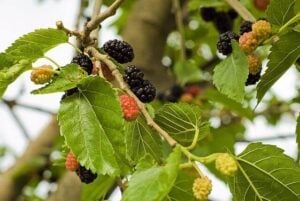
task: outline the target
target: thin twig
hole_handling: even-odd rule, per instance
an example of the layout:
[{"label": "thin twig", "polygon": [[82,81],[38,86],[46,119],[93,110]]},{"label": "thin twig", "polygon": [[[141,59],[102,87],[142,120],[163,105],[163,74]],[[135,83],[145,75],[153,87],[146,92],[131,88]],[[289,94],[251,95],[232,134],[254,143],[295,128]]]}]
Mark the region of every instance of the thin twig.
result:
[{"label": "thin twig", "polygon": [[120,88],[126,92],[129,95],[134,98],[138,105],[147,122],[147,124],[158,132],[170,145],[170,146],[174,147],[177,143],[172,137],[157,124],[154,121],[148,112],[145,106],[135,95],[130,89],[124,81],[123,78],[122,74],[118,71],[117,66],[110,60],[108,56],[100,53],[94,48],[90,46],[86,50],[98,60],[99,60],[106,64],[109,69],[111,70],[112,74],[113,75],[120,86]]},{"label": "thin twig", "polygon": [[254,139],[238,139],[237,142],[242,143],[248,143],[260,141],[268,141],[282,139],[294,138],[297,136],[294,134],[290,134],[288,135],[281,135],[269,137],[258,138]]},{"label": "thin twig", "polygon": [[75,30],[79,30],[80,26],[80,22],[82,17],[83,17],[84,13],[84,1],[86,0],[80,0],[80,5],[78,14],[76,18],[75,29]]},{"label": "thin twig", "polygon": [[255,17],[247,10],[248,9],[244,7],[242,3],[237,0],[224,0],[243,18],[243,19],[247,21],[251,21],[252,22],[256,21]]},{"label": "thin twig", "polygon": [[[93,12],[91,20],[96,20],[94,19],[98,16],[97,15],[101,14],[102,0],[95,0],[94,9],[93,7]],[[99,41],[99,32],[100,28],[98,25],[97,28],[92,31],[91,34],[90,33],[92,39],[95,40],[95,45],[94,43],[95,47]]]},{"label": "thin twig", "polygon": [[114,15],[115,14],[117,10],[125,0],[116,0],[114,3],[103,12],[99,14],[93,19],[87,23],[83,31],[81,40],[82,40],[83,45],[86,46],[90,45],[94,43],[90,37],[90,33],[99,26],[99,24],[107,18]]},{"label": "thin twig", "polygon": [[180,41],[181,47],[180,52],[182,61],[186,60],[186,56],[185,39],[185,33],[184,29],[183,20],[182,9],[181,9],[179,0],[173,0],[173,6],[175,14],[175,18],[176,24],[178,31],[180,34]]},{"label": "thin twig", "polygon": [[64,26],[62,21],[57,21],[56,23],[57,29],[62,30],[66,32],[68,36],[75,36],[79,38],[81,37],[81,33],[77,31],[73,31],[68,29],[65,27]]}]

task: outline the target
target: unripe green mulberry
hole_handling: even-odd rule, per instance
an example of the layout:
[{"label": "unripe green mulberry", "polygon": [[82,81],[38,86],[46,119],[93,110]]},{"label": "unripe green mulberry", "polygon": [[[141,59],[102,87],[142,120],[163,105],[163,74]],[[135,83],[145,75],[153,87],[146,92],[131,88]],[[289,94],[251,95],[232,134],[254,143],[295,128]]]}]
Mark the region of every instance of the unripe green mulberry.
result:
[{"label": "unripe green mulberry", "polygon": [[239,39],[239,45],[242,50],[246,53],[249,54],[256,50],[257,46],[258,46],[258,42],[256,38],[256,35],[251,32],[246,32],[248,33],[244,33]]},{"label": "unripe green mulberry", "polygon": [[259,41],[261,40],[265,40],[269,38],[271,36],[272,32],[271,25],[268,21],[264,20],[259,20],[253,24],[252,27],[252,31],[253,33]]},{"label": "unripe green mulberry", "polygon": [[208,177],[204,176],[206,177],[196,178],[194,181],[192,190],[194,195],[198,200],[203,201],[207,200],[208,196],[210,193],[212,189],[212,185],[211,181]]},{"label": "unripe green mulberry", "polygon": [[32,70],[31,75],[31,81],[35,83],[36,84],[44,84],[50,81],[53,77],[55,73],[54,69],[49,65],[45,65],[38,68]]},{"label": "unripe green mulberry", "polygon": [[226,176],[234,176],[238,169],[237,163],[233,157],[229,154],[227,153],[223,153],[225,154],[220,154],[217,158],[215,162],[216,169],[221,173]]},{"label": "unripe green mulberry", "polygon": [[257,55],[253,54],[247,56],[249,71],[250,74],[255,75],[258,73],[260,73],[262,68],[262,64],[260,59]]}]

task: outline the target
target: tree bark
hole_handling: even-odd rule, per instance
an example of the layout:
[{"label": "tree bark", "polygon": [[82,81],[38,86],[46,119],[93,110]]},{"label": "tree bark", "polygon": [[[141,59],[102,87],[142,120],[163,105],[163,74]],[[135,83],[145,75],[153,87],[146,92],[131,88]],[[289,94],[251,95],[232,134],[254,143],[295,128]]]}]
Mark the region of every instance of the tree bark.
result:
[{"label": "tree bark", "polygon": [[51,122],[46,126],[37,139],[36,139],[29,144],[28,147],[24,153],[16,162],[13,167],[8,170],[2,175],[0,177],[0,201],[11,201],[15,200],[20,194],[23,188],[30,180],[30,178],[40,170],[41,170],[45,167],[38,166],[24,170],[21,174],[15,174],[23,168],[29,165],[30,161],[40,157],[48,158],[55,141],[59,133],[59,130],[56,118],[56,116],[53,116]]},{"label": "tree bark", "polygon": [[172,0],[138,0],[135,4],[130,12],[127,23],[123,31],[123,36],[125,41],[132,45],[135,53],[135,58],[133,63],[143,70],[146,78],[150,80],[159,91],[163,91],[169,88],[174,82],[174,78],[168,72],[167,68],[161,64],[168,34],[175,28],[175,18],[172,12]]}]

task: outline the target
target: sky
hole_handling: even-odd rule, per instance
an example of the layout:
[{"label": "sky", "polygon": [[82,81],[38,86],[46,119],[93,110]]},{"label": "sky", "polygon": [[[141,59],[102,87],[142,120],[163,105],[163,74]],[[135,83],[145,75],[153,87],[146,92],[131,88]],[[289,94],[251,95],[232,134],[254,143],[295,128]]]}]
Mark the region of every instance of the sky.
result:
[{"label": "sky", "polygon": [[[74,20],[76,17],[79,4],[79,1],[53,0],[47,0],[43,3],[38,3],[38,0],[0,0],[0,52],[4,51],[12,42],[22,35],[39,28],[55,27],[55,22],[59,20],[63,21],[64,25],[69,28],[74,27]],[[23,89],[23,93],[18,100],[18,102],[25,104],[43,108],[52,112],[56,112],[59,107],[59,101],[62,94],[44,95],[31,95],[30,92],[37,87],[30,82],[30,71],[23,75],[14,83],[10,85],[4,96],[5,99],[14,99]],[[21,155],[26,148],[28,142],[15,122],[6,105],[0,102],[0,145],[6,145],[17,155]],[[247,135],[248,139],[253,139],[285,134],[293,134],[296,126],[295,120],[286,115],[276,127],[267,126],[266,121],[262,118],[258,118],[253,122],[245,122],[248,128]],[[20,118],[29,134],[31,139],[35,138],[50,119],[50,115],[16,106],[15,111]],[[276,94],[280,95],[281,99],[286,100],[294,96],[296,93],[295,87],[298,74],[295,69],[291,69],[276,83],[272,90]],[[67,64],[72,60],[73,49],[68,45],[62,45],[46,54],[61,65]],[[225,185],[212,176],[213,180],[213,190],[211,196],[212,200],[217,201],[230,201],[230,194]],[[297,146],[294,139],[282,140],[267,141],[284,149],[286,154],[295,157],[297,150]],[[116,33],[115,30],[107,27],[111,20],[103,24],[103,29],[101,37],[103,41],[114,38]],[[6,169],[15,162],[12,156],[7,156],[4,160],[0,160],[0,169]],[[248,144],[236,144],[236,153],[241,152]],[[43,189],[47,187],[43,183],[38,192],[42,197],[45,193]],[[34,65],[37,66],[48,63],[47,61],[41,60]],[[119,196],[114,196],[114,201],[119,200]],[[205,172],[209,174],[207,170]]]}]

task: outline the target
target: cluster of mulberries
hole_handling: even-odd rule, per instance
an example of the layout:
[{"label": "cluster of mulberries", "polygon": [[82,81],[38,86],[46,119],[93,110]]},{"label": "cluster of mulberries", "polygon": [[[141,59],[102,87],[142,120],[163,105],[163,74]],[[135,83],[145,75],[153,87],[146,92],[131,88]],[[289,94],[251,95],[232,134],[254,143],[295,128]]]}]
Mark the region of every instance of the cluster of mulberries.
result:
[{"label": "cluster of mulberries", "polygon": [[261,76],[261,62],[258,56],[255,55],[254,52],[261,43],[270,37],[272,33],[271,24],[264,19],[260,19],[255,22],[245,21],[241,23],[240,28],[240,36],[230,31],[221,34],[217,43],[217,47],[218,51],[224,55],[228,55],[232,52],[232,48],[231,41],[233,40],[237,40],[241,49],[248,55],[249,73],[246,83],[246,86],[256,84],[259,80]]},{"label": "cluster of mulberries", "polygon": [[133,92],[139,99],[141,101],[145,103],[151,102],[155,97],[156,95],[156,90],[154,86],[147,80],[144,79],[144,73],[134,65],[129,65],[131,66],[128,66],[123,77],[125,81]]},{"label": "cluster of mulberries", "polygon": [[203,7],[201,8],[200,9],[200,14],[203,20],[207,22],[213,22],[214,25],[219,32],[219,33],[223,33],[229,31],[231,31],[233,28],[234,18],[235,20],[238,16],[238,14],[232,9],[226,12],[224,11],[216,11],[215,8],[211,7]]},{"label": "cluster of mulberries", "polygon": [[183,87],[179,86],[181,85],[175,84],[168,90],[166,90],[166,92],[158,94],[157,99],[163,102],[176,102],[180,101],[190,103],[198,96],[201,90],[201,89],[198,84],[197,86],[196,84],[188,85]]},{"label": "cluster of mulberries", "polygon": [[97,178],[97,174],[96,174],[91,171],[87,169],[83,166],[81,166],[77,160],[76,156],[72,153],[74,152],[69,152],[66,158],[65,165],[66,169],[70,171],[76,172],[76,173],[79,177],[82,182],[87,184],[92,182]]},{"label": "cluster of mulberries", "polygon": [[157,97],[158,99],[159,100],[163,102],[177,102],[180,98],[184,92],[184,90],[180,85],[176,84],[174,85],[170,88],[170,89],[165,92],[163,92],[159,93]]}]

